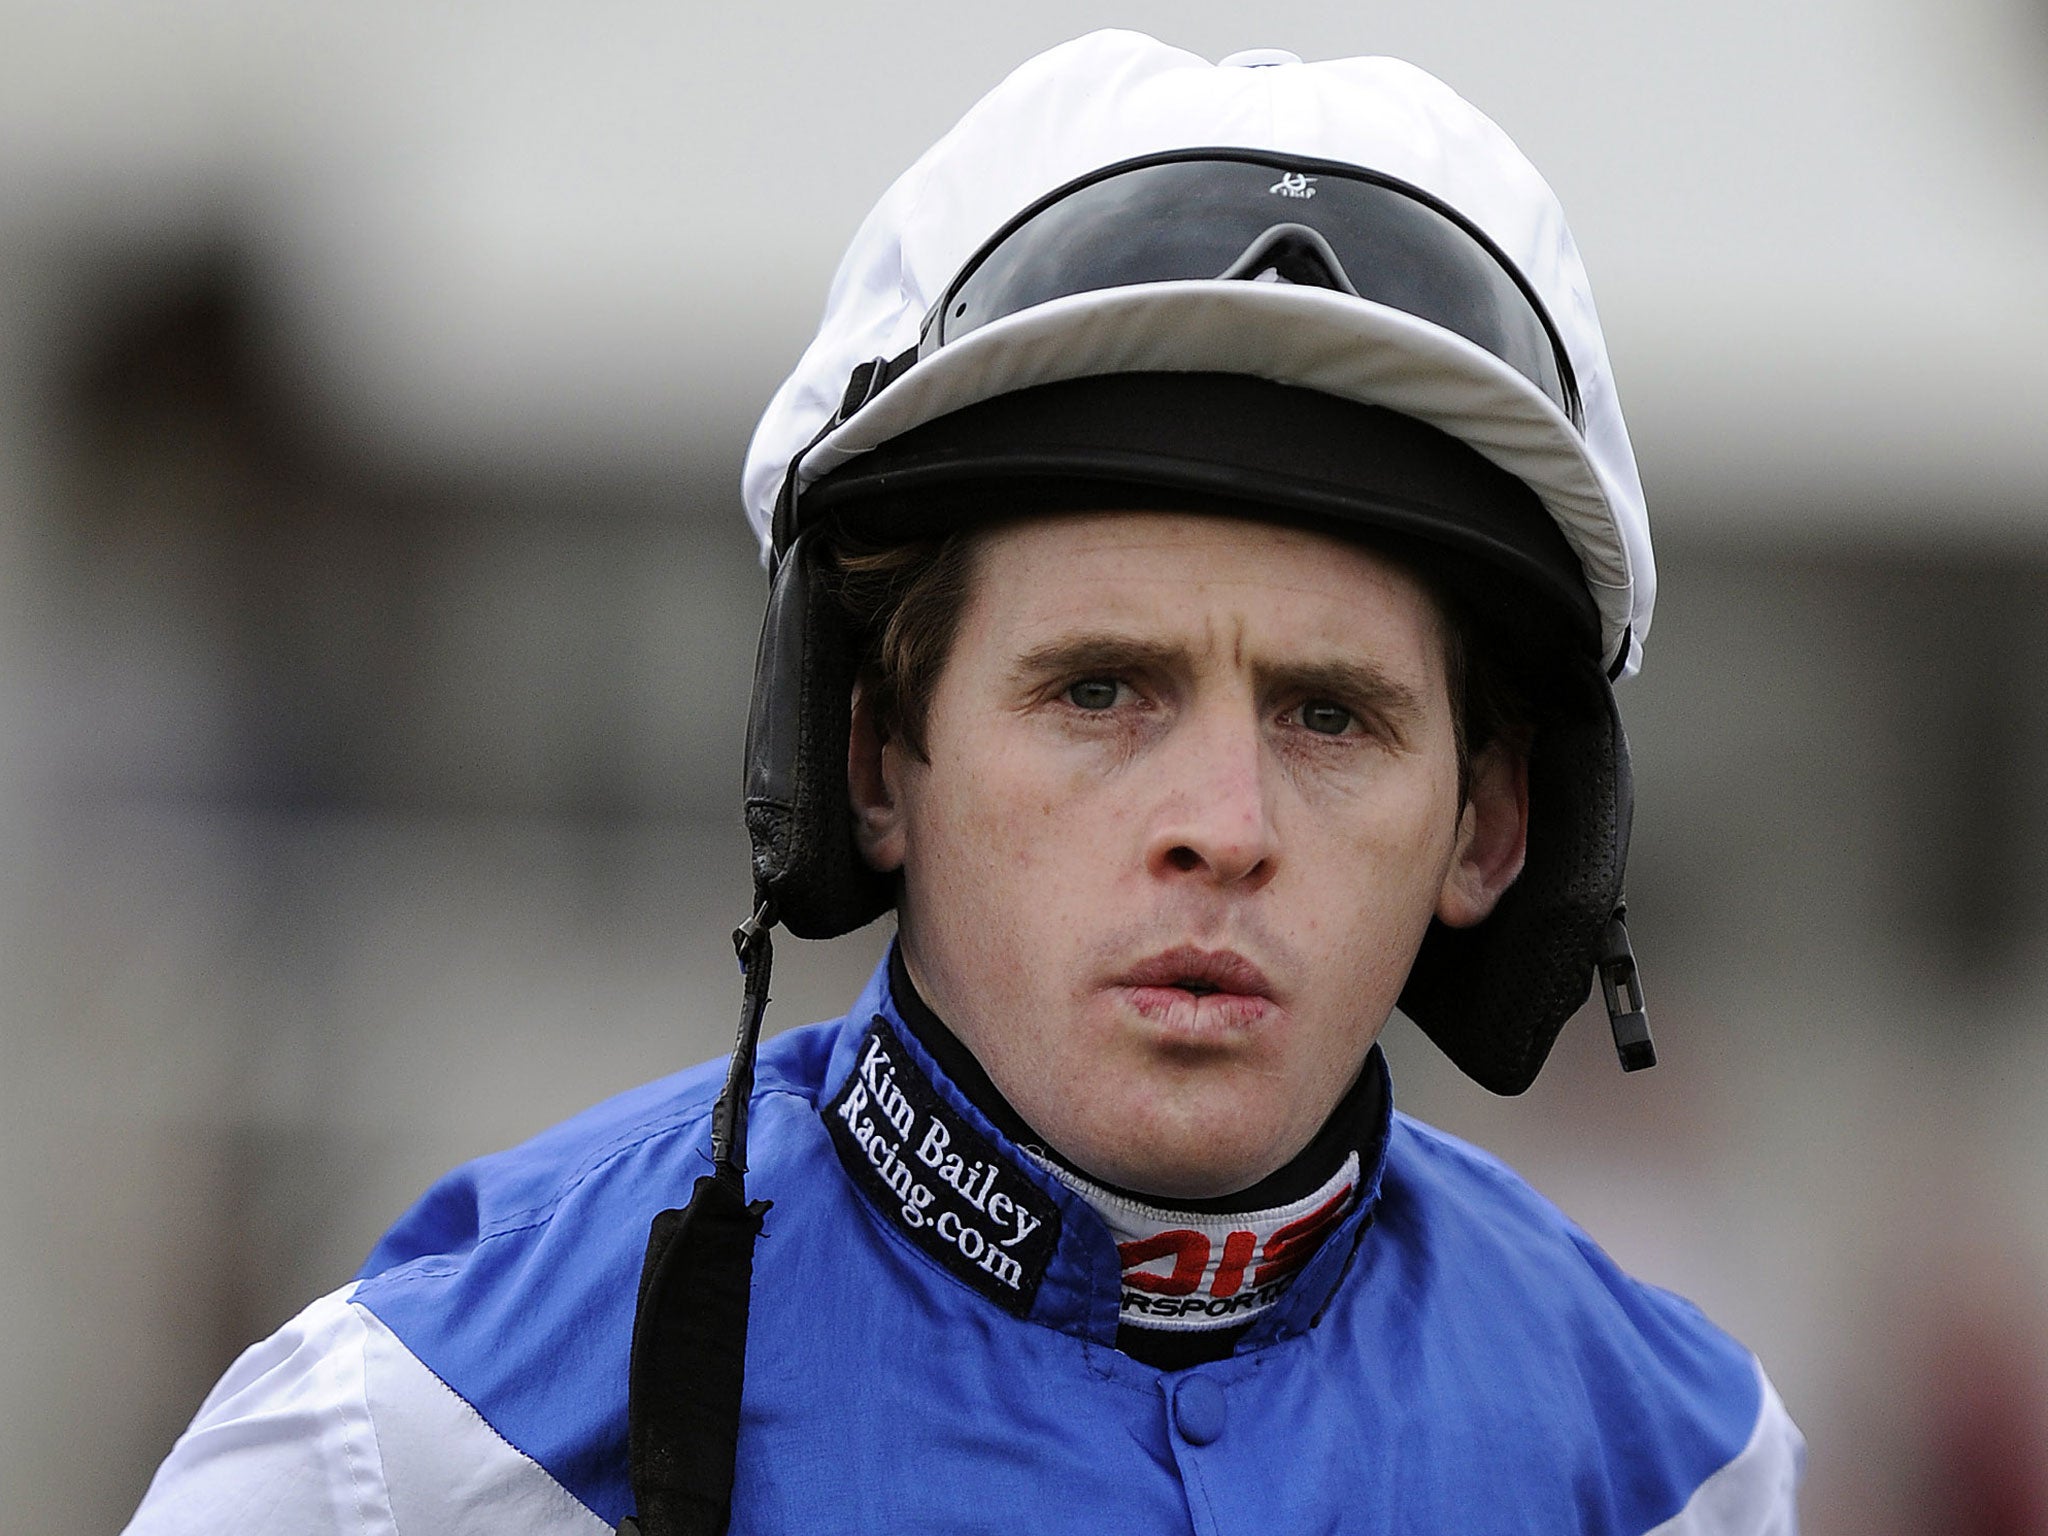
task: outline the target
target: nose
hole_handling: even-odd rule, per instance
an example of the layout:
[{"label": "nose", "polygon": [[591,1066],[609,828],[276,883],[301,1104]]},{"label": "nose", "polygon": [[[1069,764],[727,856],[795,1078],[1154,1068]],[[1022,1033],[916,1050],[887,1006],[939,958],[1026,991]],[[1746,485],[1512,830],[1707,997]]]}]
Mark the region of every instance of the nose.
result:
[{"label": "nose", "polygon": [[1169,749],[1157,759],[1164,782],[1146,849],[1146,867],[1156,878],[1200,880],[1221,887],[1259,888],[1273,877],[1278,851],[1271,799],[1273,766],[1268,762],[1257,721],[1249,707],[1209,709],[1182,722]]}]

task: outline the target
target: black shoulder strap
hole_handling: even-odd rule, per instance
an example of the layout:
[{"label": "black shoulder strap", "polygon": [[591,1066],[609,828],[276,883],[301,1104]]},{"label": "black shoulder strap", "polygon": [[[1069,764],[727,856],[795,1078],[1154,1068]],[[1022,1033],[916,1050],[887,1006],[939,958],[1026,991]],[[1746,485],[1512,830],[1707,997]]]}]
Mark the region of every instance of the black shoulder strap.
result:
[{"label": "black shoulder strap", "polygon": [[713,1115],[713,1172],[698,1179],[687,1207],[663,1211],[653,1219],[640,1282],[629,1364],[628,1445],[635,1513],[620,1523],[620,1536],[724,1536],[730,1519],[742,1398],[754,1248],[771,1202],[748,1200],[745,1192],[746,1118],[761,1020],[768,999],[773,911],[766,904],[734,936],[746,982],[741,1021],[724,1093]]},{"label": "black shoulder strap", "polygon": [[751,1202],[726,1182],[708,1174],[699,1179],[687,1208],[661,1212],[652,1223],[632,1341],[628,1411],[631,1481],[638,1513],[619,1528],[646,1536],[723,1536],[730,1517],[754,1246],[768,1202]]}]

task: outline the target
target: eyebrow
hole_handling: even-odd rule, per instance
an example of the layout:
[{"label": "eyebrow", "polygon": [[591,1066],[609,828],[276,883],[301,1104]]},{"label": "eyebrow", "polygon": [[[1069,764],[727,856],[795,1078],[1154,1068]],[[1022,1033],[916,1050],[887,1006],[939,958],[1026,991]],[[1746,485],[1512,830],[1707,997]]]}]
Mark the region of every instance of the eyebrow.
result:
[{"label": "eyebrow", "polygon": [[[1253,678],[1260,691],[1327,699],[1372,711],[1395,726],[1405,725],[1424,714],[1424,701],[1416,690],[1369,663],[1343,659],[1303,661],[1254,661]],[[1020,678],[1122,671],[1159,672],[1187,665],[1188,651],[1183,645],[1107,634],[1088,634],[1053,641],[1022,654],[1012,671]]]},{"label": "eyebrow", "polygon": [[1012,671],[1021,678],[1100,671],[1160,671],[1186,662],[1186,648],[1176,644],[1103,634],[1088,634],[1055,640],[1020,655]]}]

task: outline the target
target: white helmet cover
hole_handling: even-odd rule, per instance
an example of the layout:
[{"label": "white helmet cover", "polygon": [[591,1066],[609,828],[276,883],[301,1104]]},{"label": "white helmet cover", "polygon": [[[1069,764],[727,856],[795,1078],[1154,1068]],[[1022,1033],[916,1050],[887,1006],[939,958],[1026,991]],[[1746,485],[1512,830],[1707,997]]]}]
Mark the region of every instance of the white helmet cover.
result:
[{"label": "white helmet cover", "polygon": [[[1116,372],[1242,373],[1404,413],[1459,439],[1533,489],[1575,552],[1599,613],[1603,659],[1611,677],[1636,671],[1654,603],[1654,567],[1641,487],[1584,267],[1552,189],[1494,123],[1425,71],[1389,57],[1220,66],[1137,33],[1105,30],[1055,48],[1027,62],[980,102],[890,188],[863,224],[836,273],[819,332],[760,420],[742,478],[749,518],[767,550],[775,507],[793,470],[799,489],[916,426],[984,399],[1041,384]],[[917,348],[925,316],[975,251],[1024,208],[1079,177],[1139,156],[1218,147],[1355,165],[1411,185],[1448,206],[1498,247],[1545,310],[1576,379],[1584,430],[1527,377],[1466,337],[1401,310],[1326,288],[1211,279],[1072,293],[994,321],[926,355],[829,431],[855,369]]]}]

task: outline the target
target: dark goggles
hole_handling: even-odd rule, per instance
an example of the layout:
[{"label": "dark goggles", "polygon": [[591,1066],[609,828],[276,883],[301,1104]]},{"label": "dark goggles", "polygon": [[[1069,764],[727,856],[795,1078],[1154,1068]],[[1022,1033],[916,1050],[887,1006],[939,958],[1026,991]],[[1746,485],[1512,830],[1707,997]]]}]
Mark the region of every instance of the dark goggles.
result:
[{"label": "dark goggles", "polygon": [[1342,163],[1274,158],[1226,149],[1204,149],[1123,162],[1060,188],[1014,218],[975,253],[926,318],[916,355],[922,356],[992,321],[1056,298],[1087,291],[1189,279],[1286,281],[1330,288],[1416,316],[1463,336],[1527,377],[1573,421],[1583,425],[1576,385],[1564,347],[1536,295],[1498,247],[1444,204],[1405,183]]}]

